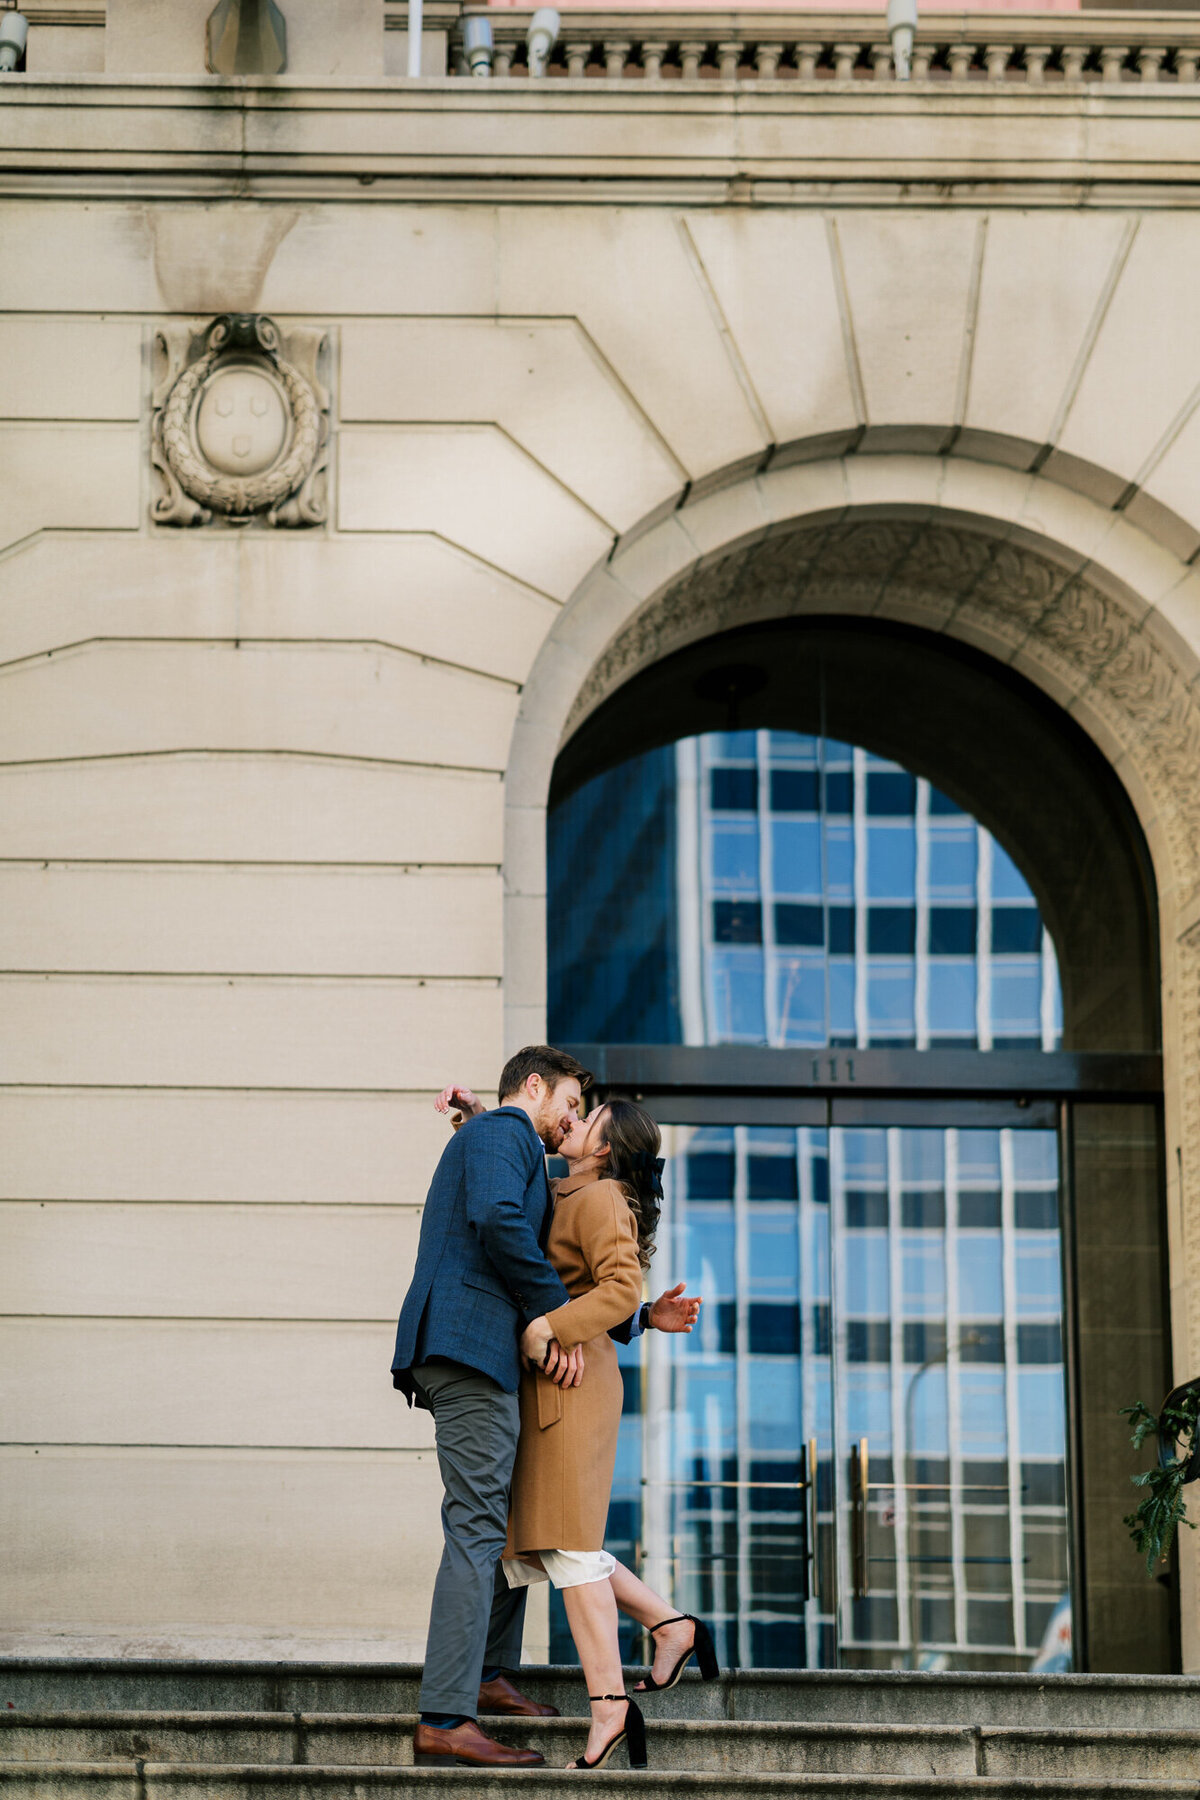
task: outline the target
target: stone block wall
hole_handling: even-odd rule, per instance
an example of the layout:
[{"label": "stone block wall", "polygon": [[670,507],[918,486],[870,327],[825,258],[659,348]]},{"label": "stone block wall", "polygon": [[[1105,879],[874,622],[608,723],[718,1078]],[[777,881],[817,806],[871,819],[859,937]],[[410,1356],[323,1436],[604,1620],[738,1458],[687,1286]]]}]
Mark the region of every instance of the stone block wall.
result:
[{"label": "stone block wall", "polygon": [[[678,201],[662,170],[725,168],[730,111],[719,94],[702,118],[609,97],[581,121],[440,100],[420,129],[479,168],[509,134],[582,133],[572,156],[659,170],[634,193],[375,197],[344,170],[395,123],[342,96],[337,120],[300,91],[264,126],[280,155],[325,159],[332,187],[292,179],[249,199],[226,174],[197,175],[234,125],[182,87],[153,104],[109,90],[110,166],[168,127],[196,190],[164,195],[162,167],[97,195],[80,174],[3,202],[0,547],[0,1070],[3,1483],[19,1549],[6,1579],[9,1642],[346,1646],[417,1655],[436,1552],[437,1482],[427,1422],[391,1392],[387,1363],[429,1173],[445,1136],[429,1099],[451,1077],[490,1089],[506,1048],[545,1030],[543,806],[562,725],[614,634],[691,567],[803,518],[929,515],[1032,542],[1133,599],[1137,634],[1196,681],[1200,602],[1187,559],[1200,545],[1196,235],[1189,214],[1146,206],[1023,205],[946,200],[742,205],[722,187]],[[332,400],[328,522],[306,529],[156,525],[149,428],[156,331],[232,309],[325,333]],[[1190,1373],[1200,1300],[1178,1172],[1200,1168],[1196,1083],[1184,1052],[1200,896],[1174,849],[1179,826],[1151,737],[1175,690],[1164,686],[1124,737],[1088,696],[1114,645],[1084,630],[1056,663],[1021,662],[1024,626],[965,616],[961,633],[1026,667],[1091,728],[1127,778],[1157,858],[1167,974],[1170,1195],[1179,1373]],[[1030,159],[1042,133],[1075,133],[1076,115],[1019,127]]]}]

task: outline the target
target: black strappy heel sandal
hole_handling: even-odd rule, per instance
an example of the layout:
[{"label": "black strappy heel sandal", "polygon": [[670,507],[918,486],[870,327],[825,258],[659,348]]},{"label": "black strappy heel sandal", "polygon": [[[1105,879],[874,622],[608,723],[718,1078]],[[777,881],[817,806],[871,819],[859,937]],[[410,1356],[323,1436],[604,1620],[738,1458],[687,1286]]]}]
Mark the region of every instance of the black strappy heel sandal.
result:
[{"label": "black strappy heel sandal", "polygon": [[710,1632],[706,1624],[692,1615],[684,1614],[662,1621],[649,1629],[652,1634],[666,1625],[686,1621],[694,1623],[694,1644],[679,1658],[667,1679],[661,1683],[656,1683],[650,1671],[646,1674],[639,1692],[665,1692],[678,1684],[692,1656],[696,1656],[702,1680],[709,1681],[719,1678],[719,1669]]},{"label": "black strappy heel sandal", "polygon": [[598,1696],[588,1695],[589,1700],[625,1700],[627,1709],[624,1726],[604,1747],[592,1762],[581,1756],[568,1770],[596,1770],[604,1768],[613,1754],[623,1743],[627,1743],[630,1768],[641,1769],[647,1768],[647,1753],[644,1718],[635,1701],[628,1695],[605,1694]]}]

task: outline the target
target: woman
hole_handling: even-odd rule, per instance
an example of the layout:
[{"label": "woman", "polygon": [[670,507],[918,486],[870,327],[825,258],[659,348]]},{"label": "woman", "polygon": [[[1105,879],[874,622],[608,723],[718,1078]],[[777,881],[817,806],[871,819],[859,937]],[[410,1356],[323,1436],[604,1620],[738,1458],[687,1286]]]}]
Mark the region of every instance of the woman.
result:
[{"label": "woman", "polygon": [[[695,1653],[705,1679],[716,1678],[717,1667],[708,1629],[690,1615],[672,1615],[668,1603],[602,1548],[624,1391],[610,1329],[628,1319],[640,1301],[644,1271],[650,1263],[661,1192],[660,1129],[645,1111],[628,1100],[611,1100],[574,1125],[558,1151],[571,1165],[569,1175],[553,1184],[555,1204],[545,1251],[572,1298],[548,1317],[564,1348],[584,1347],[586,1377],[580,1387],[561,1389],[535,1369],[525,1370],[520,1389],[521,1433],[515,1465],[504,1570],[511,1587],[549,1578],[560,1591],[587,1684],[592,1716],[586,1751],[571,1769],[603,1768],[620,1744],[627,1743],[631,1767],[646,1765],[644,1725],[637,1703],[624,1693],[617,1624],[618,1606],[655,1635],[655,1663],[635,1693],[673,1687]],[[437,1103],[484,1110],[469,1090],[447,1089]]]}]

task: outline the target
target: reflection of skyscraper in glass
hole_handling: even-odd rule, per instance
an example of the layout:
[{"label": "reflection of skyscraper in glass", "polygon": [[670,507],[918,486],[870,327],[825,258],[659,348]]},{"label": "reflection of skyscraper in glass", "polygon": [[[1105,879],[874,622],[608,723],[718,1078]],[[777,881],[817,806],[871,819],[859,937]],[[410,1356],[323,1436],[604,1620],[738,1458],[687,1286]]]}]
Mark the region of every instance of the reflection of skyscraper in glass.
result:
[{"label": "reflection of skyscraper in glass", "polygon": [[[690,1338],[621,1351],[627,1388],[608,1541],[685,1607],[711,1616],[723,1660],[745,1664],[889,1663],[921,1654],[971,1668],[1027,1667],[1066,1588],[1065,1403],[1056,1131],[1045,1128],[751,1126],[730,1115],[727,1123],[665,1128],[666,1194],[657,1271],[706,1295],[700,1329]],[[692,737],[599,776],[554,809],[550,853],[551,1035],[560,1041],[1053,1050],[1061,1038],[1056,958],[1028,884],[988,831],[925,781],[861,748],[789,732],[753,731]],[[852,1598],[853,1493],[847,1446],[870,1441],[869,1592]],[[816,1440],[821,1579],[808,1597],[806,1458]]]},{"label": "reflection of skyscraper in glass", "polygon": [[637,757],[595,778],[553,809],[548,828],[549,1023],[552,1042],[680,1042],[676,884],[676,749],[672,746]]},{"label": "reflection of skyscraper in glass", "polygon": [[638,757],[592,780],[552,811],[549,843],[551,1036],[565,1041],[755,1043],[784,1047],[1055,1048],[1062,1033],[1056,958],[1032,893],[1020,872],[986,830],[927,782],[863,749],[791,732],[763,731],[708,734]]},{"label": "reflection of skyscraper in glass", "polygon": [[[648,1578],[673,1590],[678,1605],[710,1615],[723,1659],[743,1665],[890,1666],[897,1656],[939,1657],[955,1667],[1027,1668],[1067,1587],[1064,1388],[1056,1131],[1044,1128],[772,1127],[731,1125],[666,1127],[666,1203],[659,1238],[662,1276],[683,1277],[706,1298],[699,1331],[684,1343],[651,1340],[646,1416],[625,1418],[614,1515],[646,1561]],[[847,1450],[869,1441],[868,1592],[855,1593],[856,1498]],[[820,1578],[808,1569],[807,1448],[817,1444]]]},{"label": "reflection of skyscraper in glass", "polygon": [[1061,1028],[1056,962],[1032,893],[1020,873],[989,833],[927,782],[862,749],[793,733],[764,731],[706,735],[675,746],[680,782],[679,867],[680,943],[693,933],[702,949],[681,975],[686,1042],[766,1042],[778,1046],[1055,1047]]}]

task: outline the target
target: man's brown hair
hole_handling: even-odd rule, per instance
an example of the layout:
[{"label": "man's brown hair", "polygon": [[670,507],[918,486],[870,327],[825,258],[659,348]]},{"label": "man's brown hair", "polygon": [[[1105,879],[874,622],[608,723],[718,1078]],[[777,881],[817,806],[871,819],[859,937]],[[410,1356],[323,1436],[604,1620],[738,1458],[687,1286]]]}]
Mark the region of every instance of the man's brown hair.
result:
[{"label": "man's brown hair", "polygon": [[518,1093],[532,1073],[540,1075],[553,1090],[565,1079],[577,1078],[583,1092],[592,1084],[593,1075],[570,1055],[549,1045],[526,1046],[512,1056],[502,1070],[499,1083],[499,1099],[502,1104],[508,1096]]}]

